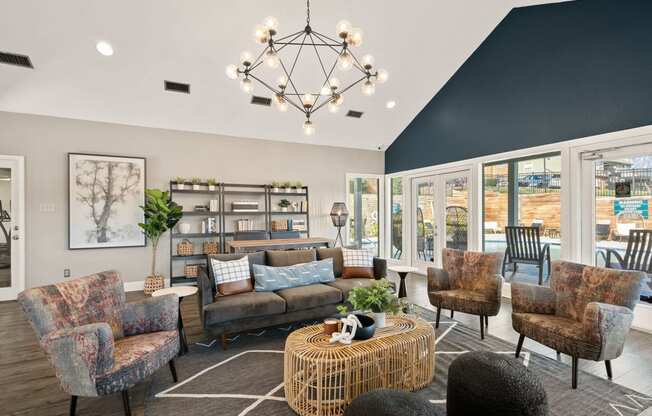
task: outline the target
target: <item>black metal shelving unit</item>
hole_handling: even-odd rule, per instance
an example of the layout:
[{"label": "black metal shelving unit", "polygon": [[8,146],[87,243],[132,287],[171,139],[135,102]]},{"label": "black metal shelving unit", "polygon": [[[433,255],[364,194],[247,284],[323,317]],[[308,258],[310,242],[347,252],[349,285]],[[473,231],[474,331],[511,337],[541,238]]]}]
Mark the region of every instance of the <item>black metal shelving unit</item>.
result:
[{"label": "black metal shelving unit", "polygon": [[[196,211],[184,210],[182,218],[187,217],[195,218],[210,217],[215,217],[218,225],[218,231],[213,233],[180,233],[176,231],[172,232],[170,238],[170,267],[171,285],[186,284],[196,284],[196,278],[191,278],[178,274],[174,274],[175,265],[181,262],[185,265],[189,261],[197,262],[206,260],[206,255],[197,253],[189,256],[176,255],[176,245],[182,239],[200,240],[201,247],[204,239],[213,239],[218,241],[220,253],[226,252],[227,244],[227,239],[233,237],[235,233],[227,230],[226,220],[235,216],[246,217],[263,217],[264,227],[261,231],[271,231],[272,217],[284,216],[289,217],[304,216],[306,220],[306,229],[299,232],[303,235],[310,236],[309,206],[308,187],[302,187],[300,192],[273,192],[270,185],[249,184],[221,183],[215,185],[215,190],[209,191],[207,182],[200,184],[201,190],[185,189],[176,189],[176,182],[170,182],[169,186],[171,198],[180,205],[184,206],[183,197],[199,197],[204,196],[218,200],[218,211]],[[264,202],[264,209],[256,212],[233,212],[226,209],[226,197],[239,195],[262,198]],[[301,212],[284,212],[272,210],[273,203],[277,203],[278,197],[300,197],[305,200],[308,210]]]}]

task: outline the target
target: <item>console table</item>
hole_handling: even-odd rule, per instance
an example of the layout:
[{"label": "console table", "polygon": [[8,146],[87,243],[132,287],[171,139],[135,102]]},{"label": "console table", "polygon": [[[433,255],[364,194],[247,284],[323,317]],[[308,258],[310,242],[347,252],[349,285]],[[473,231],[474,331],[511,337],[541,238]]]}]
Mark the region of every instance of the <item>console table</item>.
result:
[{"label": "console table", "polygon": [[330,239],[316,237],[314,238],[282,239],[260,240],[247,240],[227,241],[227,246],[232,253],[239,253],[252,252],[266,250],[282,250],[308,248],[329,247],[334,241]]}]

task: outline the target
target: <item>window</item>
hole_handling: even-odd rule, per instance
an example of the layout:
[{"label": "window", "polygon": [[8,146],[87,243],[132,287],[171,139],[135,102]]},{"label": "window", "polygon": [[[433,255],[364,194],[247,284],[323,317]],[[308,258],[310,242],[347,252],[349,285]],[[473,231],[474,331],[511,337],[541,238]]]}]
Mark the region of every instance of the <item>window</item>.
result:
[{"label": "window", "polygon": [[396,259],[401,259],[403,255],[403,178],[390,178],[391,188],[390,192],[391,196],[391,246],[391,258]]},{"label": "window", "polygon": [[377,256],[380,252],[379,239],[380,223],[380,187],[382,176],[376,175],[371,176],[349,176],[347,179],[347,204],[350,214],[347,229],[347,245],[354,246],[371,250]]}]

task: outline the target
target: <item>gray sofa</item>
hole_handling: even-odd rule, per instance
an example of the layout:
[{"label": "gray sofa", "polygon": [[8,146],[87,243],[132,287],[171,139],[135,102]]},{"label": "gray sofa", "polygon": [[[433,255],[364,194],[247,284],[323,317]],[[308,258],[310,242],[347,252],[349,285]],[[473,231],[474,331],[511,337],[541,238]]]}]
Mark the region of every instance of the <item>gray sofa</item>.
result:
[{"label": "gray sofa", "polygon": [[[243,258],[244,254],[228,254],[210,255],[207,267],[201,270],[198,280],[199,296],[199,313],[203,328],[215,336],[220,336],[223,348],[227,346],[226,335],[253,329],[262,328],[304,320],[323,318],[337,313],[336,307],[344,303],[350,290],[357,286],[370,286],[374,280],[365,278],[342,279],[343,260],[341,248],[321,248],[314,250],[265,251],[248,254],[250,268],[253,279],[253,264],[261,264],[276,267],[281,267],[318,260],[333,258],[335,282],[324,284],[316,284],[281,290],[274,292],[249,292],[226,296],[216,296],[216,288],[210,265],[210,258],[225,261]],[[387,265],[384,259],[374,258],[374,279],[386,278]]]}]

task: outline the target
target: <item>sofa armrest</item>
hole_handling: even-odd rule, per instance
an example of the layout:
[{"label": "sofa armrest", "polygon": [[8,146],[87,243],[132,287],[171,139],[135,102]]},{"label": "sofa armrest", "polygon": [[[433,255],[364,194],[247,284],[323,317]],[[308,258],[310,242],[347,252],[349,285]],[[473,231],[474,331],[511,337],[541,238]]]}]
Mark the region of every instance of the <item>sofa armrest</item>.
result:
[{"label": "sofa armrest", "polygon": [[586,336],[594,342],[601,346],[601,352],[598,360],[608,360],[617,358],[622,353],[627,335],[630,329],[633,319],[633,311],[627,307],[597,302],[589,302],[585,309],[583,319],[583,324]]},{"label": "sofa armrest", "polygon": [[448,272],[442,269],[437,268],[433,267],[428,267],[427,271],[428,293],[433,292],[450,289],[450,284]]},{"label": "sofa armrest", "polygon": [[127,303],[123,312],[123,328],[126,336],[162,331],[169,331],[177,329],[179,315],[179,300],[177,294],[169,294],[164,296],[150,297],[134,302]]},{"label": "sofa armrest", "polygon": [[204,323],[204,308],[214,302],[214,295],[212,290],[212,286],[210,280],[210,276],[208,275],[208,271],[206,267],[200,267],[199,274],[197,279],[198,295],[198,309],[200,318],[203,327]]},{"label": "sofa armrest", "polygon": [[49,334],[40,341],[55,369],[56,374],[64,391],[72,395],[83,396],[97,396],[96,381],[97,376],[104,374],[114,366],[114,342],[112,330],[108,323],[94,323],[55,331]]},{"label": "sofa armrest", "polygon": [[513,282],[511,285],[511,291],[513,312],[520,313],[555,314],[556,308],[556,294],[551,288],[530,284]]},{"label": "sofa armrest", "polygon": [[387,277],[387,260],[382,258],[376,257],[373,258],[374,278],[377,280],[383,279]]}]

